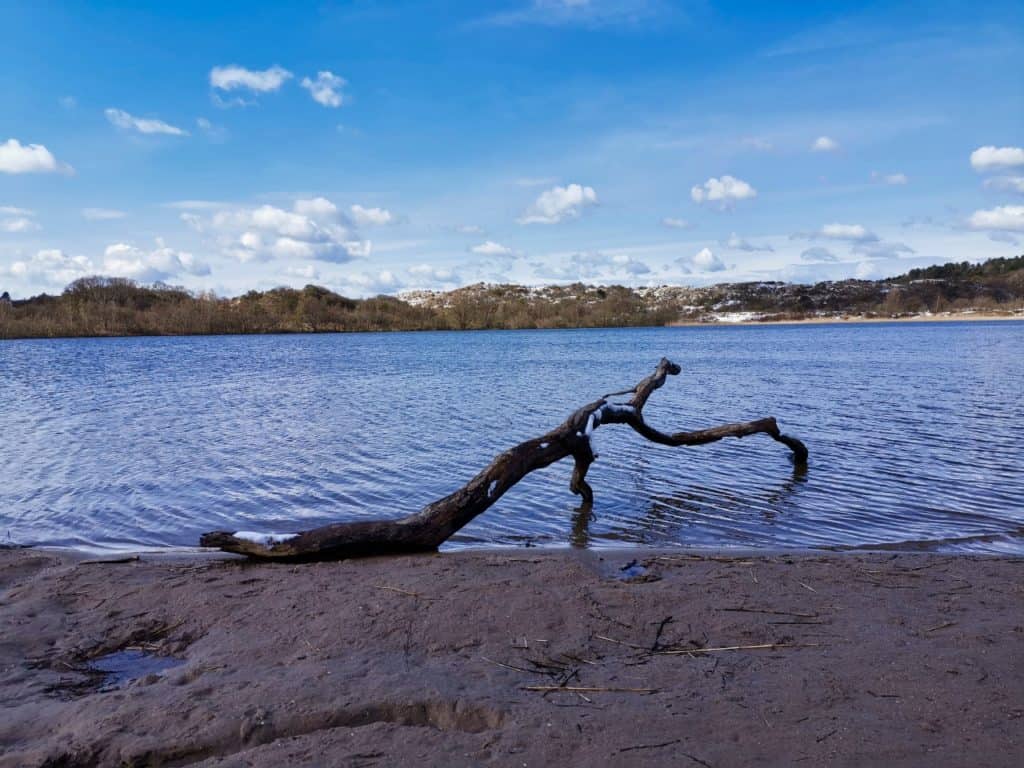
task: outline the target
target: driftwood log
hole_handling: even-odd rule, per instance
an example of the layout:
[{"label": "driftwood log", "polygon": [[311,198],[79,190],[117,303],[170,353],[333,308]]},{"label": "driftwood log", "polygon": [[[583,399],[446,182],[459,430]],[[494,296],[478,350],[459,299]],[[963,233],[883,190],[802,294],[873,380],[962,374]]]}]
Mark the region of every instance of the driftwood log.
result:
[{"label": "driftwood log", "polygon": [[[625,424],[652,442],[670,446],[691,446],[714,442],[727,437],[742,437],[762,433],[789,447],[796,465],[806,464],[808,453],[803,442],[781,433],[775,419],[770,417],[748,422],[729,424],[692,432],[664,433],[645,423],[642,410],[650,395],[664,384],[667,376],[680,374],[680,366],[663,357],[653,373],[629,390],[611,393],[575,411],[564,423],[542,436],[524,442],[498,455],[487,467],[454,493],[431,503],[418,512],[399,519],[337,523],[294,534],[246,534],[242,532],[212,532],[201,536],[201,545],[260,559],[284,561],[337,559],[395,553],[433,550],[489,507],[526,475],[572,455],[575,462],[569,488],[590,505],[594,493],[586,481],[587,471],[596,458],[590,441],[593,430],[606,424]],[[627,403],[609,402],[609,398],[631,395]]]}]

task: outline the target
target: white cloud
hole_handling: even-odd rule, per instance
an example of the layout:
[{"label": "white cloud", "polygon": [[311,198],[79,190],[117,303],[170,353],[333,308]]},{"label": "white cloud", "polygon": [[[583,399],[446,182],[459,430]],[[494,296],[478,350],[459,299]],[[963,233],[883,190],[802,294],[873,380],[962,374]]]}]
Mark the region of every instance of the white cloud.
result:
[{"label": "white cloud", "polygon": [[250,70],[237,65],[230,65],[221,67],[213,67],[208,75],[211,87],[224,91],[232,91],[241,90],[259,93],[276,92],[289,79],[293,76],[291,72],[279,66],[273,66],[265,70]]},{"label": "white cloud", "polygon": [[586,280],[602,282],[626,281],[651,272],[649,265],[631,255],[623,254],[610,255],[600,252],[573,253],[567,260],[560,263],[535,262],[531,265],[535,274],[543,279],[570,280]]},{"label": "white cloud", "polygon": [[456,232],[463,234],[483,234],[484,230],[483,228],[477,225],[459,225],[454,228]]},{"label": "white cloud", "polygon": [[1016,147],[997,147],[989,145],[980,147],[972,152],[970,156],[970,162],[973,168],[978,171],[986,171],[1003,168],[1010,168],[1024,165],[1024,148]]},{"label": "white cloud", "polygon": [[901,254],[908,253],[906,254],[915,253],[914,249],[901,242],[889,241],[882,241],[872,242],[859,242],[853,245],[851,249],[851,253],[862,255],[872,259],[886,259],[899,258]]},{"label": "white cloud", "polygon": [[909,180],[906,174],[902,173],[887,174],[883,174],[876,171],[872,171],[871,176],[872,180],[893,186],[900,186],[908,184]]},{"label": "white cloud", "polygon": [[288,265],[282,271],[282,275],[289,277],[295,277],[307,280],[312,280],[319,279],[320,275],[319,271],[311,264],[306,264],[302,265]]},{"label": "white cloud", "polygon": [[103,111],[109,122],[119,128],[127,130],[133,130],[143,134],[159,134],[181,136],[188,136],[188,132],[158,119],[136,117],[123,110],[114,108],[109,108]]},{"label": "white cloud", "polygon": [[747,252],[774,252],[774,248],[768,244],[754,244],[745,239],[740,237],[735,233],[731,233],[730,237],[725,241],[724,245],[729,248]]},{"label": "white cloud", "polygon": [[405,287],[404,282],[392,270],[382,270],[375,273],[364,272],[345,276],[340,281],[341,292],[346,295],[370,296],[384,294],[392,294]]},{"label": "white cloud", "polygon": [[40,225],[33,219],[23,216],[0,219],[0,231],[8,233],[25,233],[41,229]]},{"label": "white cloud", "polygon": [[676,229],[688,229],[692,227],[692,223],[680,218],[666,217],[661,220],[661,224],[666,227]]},{"label": "white cloud", "polygon": [[984,180],[984,188],[1002,191],[1006,191],[1024,195],[1024,176],[1000,176]]},{"label": "white cloud", "polygon": [[579,217],[583,209],[597,204],[597,198],[595,190],[591,187],[573,183],[564,187],[556,186],[542,193],[519,221],[522,225],[536,223],[553,224],[565,220]]},{"label": "white cloud", "polygon": [[64,96],[59,99],[60,105],[65,109],[70,110],[74,110],[77,106],[77,100],[72,96]]},{"label": "white cloud", "polygon": [[220,248],[227,254],[243,262],[276,258],[317,260],[342,263],[370,255],[371,243],[361,239],[344,224],[335,204],[325,197],[295,200],[291,211],[269,205],[254,207],[229,207],[216,210],[208,220],[190,211],[185,213],[187,223],[198,231],[212,234]]},{"label": "white cloud", "polygon": [[29,259],[16,261],[7,268],[6,273],[20,280],[41,282],[48,285],[62,287],[79,278],[95,272],[93,264],[86,256],[69,256],[59,249],[45,249],[39,251]]},{"label": "white cloud", "polygon": [[39,144],[31,144],[23,145],[16,139],[12,138],[0,144],[0,173],[16,174],[29,173],[49,173],[54,172],[73,173],[71,166],[58,162],[51,152],[44,146]]},{"label": "white cloud", "polygon": [[471,252],[479,255],[496,256],[508,256],[513,255],[514,251],[510,248],[493,241],[489,240],[483,243],[470,247]]},{"label": "white cloud", "polygon": [[94,221],[111,220],[124,218],[127,214],[123,211],[114,209],[98,208],[85,208],[81,210],[81,215],[87,220]]},{"label": "white cloud", "polygon": [[323,197],[318,197],[307,199],[298,199],[293,204],[293,209],[296,213],[313,218],[332,218],[336,216],[338,212],[337,206],[329,200]]},{"label": "white cloud", "polygon": [[166,208],[195,211],[202,210],[217,210],[231,207],[230,203],[220,201],[198,200],[181,200],[161,204]]},{"label": "white cloud", "polygon": [[318,71],[316,81],[306,77],[301,81],[301,86],[309,91],[314,101],[326,107],[335,108],[342,106],[343,102],[343,95],[340,90],[348,83],[345,79],[328,71]]},{"label": "white cloud", "polygon": [[974,212],[969,219],[969,226],[974,229],[983,230],[1024,231],[1024,206],[1014,206],[1001,206],[988,210],[979,210]]},{"label": "white cloud", "polygon": [[10,206],[0,206],[0,214],[16,216],[33,216],[35,215],[34,211],[25,208]]},{"label": "white cloud", "polygon": [[618,25],[633,24],[670,12],[665,4],[659,0],[530,0],[519,7],[499,12],[479,20],[475,24],[490,26],[540,25],[545,26],[561,26],[578,25],[586,27],[597,27],[612,24]]},{"label": "white cloud", "polygon": [[691,190],[691,198],[699,204],[706,202],[719,202],[722,208],[728,208],[736,201],[757,197],[757,191],[747,182],[728,175],[724,175],[719,178],[709,178],[702,186],[694,186]]},{"label": "white cloud", "polygon": [[834,139],[827,136],[819,136],[812,144],[810,148],[812,152],[834,152],[840,149],[839,143]]},{"label": "white cloud", "polygon": [[724,262],[709,249],[704,247],[687,262],[699,272],[714,272],[723,271],[728,268]]},{"label": "white cloud", "polygon": [[858,224],[829,223],[816,232],[808,234],[794,234],[793,238],[813,239],[818,238],[851,242],[877,242],[879,237],[862,225]]},{"label": "white cloud", "polygon": [[396,219],[395,215],[391,211],[379,207],[367,208],[357,204],[353,204],[350,208],[352,219],[358,224],[362,226],[380,226],[394,223]]},{"label": "white cloud", "polygon": [[804,250],[800,255],[801,260],[812,262],[834,262],[838,261],[838,257],[827,248],[820,246],[814,246]]},{"label": "white cloud", "polygon": [[411,267],[407,270],[412,277],[422,285],[446,285],[457,284],[461,282],[461,278],[457,272],[451,268],[438,267],[427,264],[420,264]]},{"label": "white cloud", "polygon": [[210,267],[190,254],[166,246],[162,240],[158,239],[154,250],[146,251],[128,243],[115,243],[105,248],[101,271],[105,275],[128,278],[144,282],[152,282],[163,281],[181,275],[205,276],[210,274]]}]

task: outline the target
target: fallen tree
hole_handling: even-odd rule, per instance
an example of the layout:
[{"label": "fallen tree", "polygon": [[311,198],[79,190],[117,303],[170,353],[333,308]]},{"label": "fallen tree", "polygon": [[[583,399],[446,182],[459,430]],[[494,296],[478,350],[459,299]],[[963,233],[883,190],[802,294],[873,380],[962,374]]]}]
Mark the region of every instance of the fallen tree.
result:
[{"label": "fallen tree", "polygon": [[[569,489],[587,504],[593,503],[593,491],[586,481],[587,471],[596,458],[591,441],[593,430],[605,424],[625,424],[650,441],[667,446],[691,446],[715,442],[726,437],[742,437],[762,433],[789,447],[795,464],[806,464],[808,451],[800,440],[781,433],[773,417],[690,432],[664,433],[646,424],[641,411],[650,395],[664,384],[667,376],[680,374],[680,366],[663,357],[652,374],[630,389],[612,393],[575,411],[564,423],[544,435],[528,440],[502,453],[462,488],[410,515],[399,519],[362,521],[333,524],[294,534],[262,534],[220,531],[203,534],[199,544],[259,559],[284,561],[341,559],[364,556],[433,550],[493,504],[526,475],[572,455],[575,462]],[[632,395],[627,403],[609,402],[608,398]]]}]

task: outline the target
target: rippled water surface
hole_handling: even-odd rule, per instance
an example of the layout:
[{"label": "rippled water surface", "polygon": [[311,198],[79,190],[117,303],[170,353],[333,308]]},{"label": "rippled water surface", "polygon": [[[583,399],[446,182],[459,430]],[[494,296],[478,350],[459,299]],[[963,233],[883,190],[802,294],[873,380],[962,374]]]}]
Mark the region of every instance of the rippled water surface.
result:
[{"label": "rippled water surface", "polygon": [[1024,553],[1024,322],[506,332],[0,341],[0,542],[107,548],[194,545],[202,532],[214,529],[284,531],[360,517],[401,515],[457,488],[503,449],[557,425],[576,407],[640,380],[664,354],[683,366],[683,373],[653,395],[645,411],[648,421],[670,431],[775,415],[784,431],[804,439],[812,453],[806,472],[795,472],[784,447],[763,436],[675,450],[646,443],[625,426],[607,426],[595,432],[599,459],[588,475],[597,497],[591,514],[582,513],[567,486],[572,463],[562,462],[530,476],[458,535],[452,545],[655,545],[769,547],[887,547]]}]

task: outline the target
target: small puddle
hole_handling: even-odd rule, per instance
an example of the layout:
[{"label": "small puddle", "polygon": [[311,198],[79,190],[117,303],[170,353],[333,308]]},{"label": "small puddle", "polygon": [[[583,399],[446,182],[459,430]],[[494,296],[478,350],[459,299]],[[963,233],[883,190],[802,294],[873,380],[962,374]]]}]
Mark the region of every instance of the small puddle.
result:
[{"label": "small puddle", "polygon": [[618,578],[622,580],[627,581],[641,577],[646,573],[647,569],[644,565],[639,564],[638,560],[634,560],[621,568],[620,568]]},{"label": "small puddle", "polygon": [[99,691],[116,690],[137,679],[151,675],[161,675],[168,670],[184,664],[185,660],[167,656],[160,656],[137,650],[122,650],[93,659],[87,665],[90,671],[105,676]]}]

